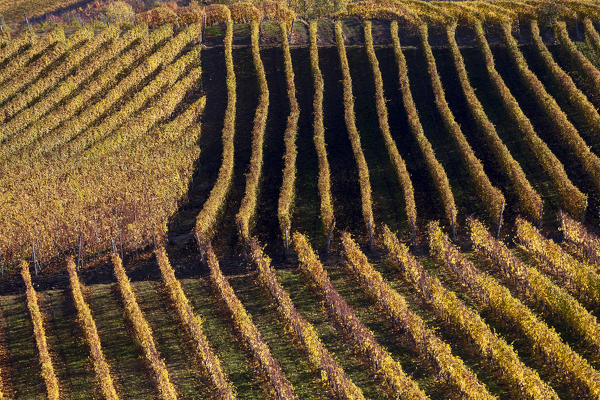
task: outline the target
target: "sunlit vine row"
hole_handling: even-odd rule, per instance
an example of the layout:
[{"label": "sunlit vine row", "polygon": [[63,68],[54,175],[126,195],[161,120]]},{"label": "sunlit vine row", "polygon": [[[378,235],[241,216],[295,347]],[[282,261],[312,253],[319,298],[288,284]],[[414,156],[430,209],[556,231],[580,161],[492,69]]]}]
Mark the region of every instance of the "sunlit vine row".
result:
[{"label": "sunlit vine row", "polygon": [[0,64],[4,64],[10,60],[20,51],[25,47],[32,44],[37,38],[34,34],[29,34],[28,32],[18,36],[18,37],[7,40],[4,46],[0,50]]},{"label": "sunlit vine row", "polygon": [[267,345],[264,341],[259,331],[248,314],[229,283],[222,273],[216,256],[213,251],[209,243],[205,249],[207,258],[207,262],[210,269],[210,278],[220,298],[225,305],[231,317],[238,332],[249,349],[269,383],[273,398],[277,400],[288,400],[297,398],[292,386],[285,376],[278,361],[274,359]]},{"label": "sunlit vine row", "polygon": [[514,291],[524,301],[534,306],[538,304],[547,310],[558,316],[565,322],[597,352],[600,351],[600,325],[595,317],[589,312],[576,300],[563,289],[555,284],[546,276],[533,267],[528,266],[517,257],[501,242],[493,238],[492,236],[480,222],[475,220],[469,220],[470,237],[477,252],[492,261],[494,267]]},{"label": "sunlit vine row", "polygon": [[162,278],[181,322],[190,335],[194,342],[194,347],[201,361],[203,367],[208,373],[211,381],[215,388],[219,399],[228,400],[232,400],[236,398],[235,391],[231,383],[223,370],[221,362],[212,349],[202,329],[203,321],[193,310],[188,299],[175,275],[174,271],[170,263],[165,248],[161,247],[156,250],[156,257],[161,273]]},{"label": "sunlit vine row", "polygon": [[240,208],[236,216],[236,221],[241,238],[246,242],[250,239],[250,224],[255,215],[258,201],[259,186],[263,165],[263,147],[269,107],[269,91],[263,63],[260,55],[259,38],[259,22],[255,20],[251,22],[251,42],[253,61],[259,88],[259,98],[254,119],[254,125],[252,133],[251,155],[248,170],[246,174],[246,183],[244,195],[241,202]]},{"label": "sunlit vine row", "polygon": [[33,326],[35,340],[38,351],[39,360],[41,368],[41,373],[45,383],[48,400],[60,400],[60,394],[59,383],[57,378],[48,346],[44,325],[43,317],[38,304],[38,296],[32,284],[28,263],[24,261],[21,264],[21,275],[24,281],[26,289],[26,296],[27,306],[29,310]]},{"label": "sunlit vine row", "polygon": [[511,295],[510,291],[490,276],[482,272],[453,245],[436,222],[431,222],[428,227],[430,253],[432,257],[459,281],[471,299],[476,305],[486,308],[507,323],[524,337],[535,353],[542,357],[547,367],[552,369],[553,375],[552,380],[556,382],[567,382],[575,397],[596,398],[600,395],[600,374],[589,363],[562,341],[559,335],[544,322],[537,317],[531,310]]},{"label": "sunlit vine row", "polygon": [[397,146],[392,136],[390,131],[388,110],[384,93],[384,85],[380,67],[374,48],[372,33],[372,21],[364,21],[364,32],[365,46],[373,74],[375,89],[375,97],[380,128],[390,160],[394,167],[398,179],[404,195],[405,208],[411,230],[415,231],[417,224],[417,213],[412,182],[404,161],[399,153]]},{"label": "sunlit vine row", "polygon": [[[191,25],[163,45],[160,49],[147,58],[113,88],[94,104],[84,109],[80,114],[66,121],[57,129],[49,135],[45,136],[42,146],[46,155],[57,155],[54,151],[58,146],[66,145],[66,150],[76,145],[77,141],[70,141],[85,130],[96,120],[117,103],[124,100],[129,100],[125,96],[128,92],[162,66],[166,69],[168,65],[172,62],[187,45],[195,39],[201,29],[199,25]],[[146,93],[152,90],[159,90],[154,84],[150,89],[141,89]],[[164,77],[168,74],[162,70],[158,73]],[[134,93],[138,100],[142,91]],[[158,76],[153,80],[158,83]],[[118,122],[113,117],[112,121]],[[183,59],[191,62],[191,59]]]},{"label": "sunlit vine row", "polygon": [[290,110],[287,121],[287,125],[284,134],[285,151],[284,158],[284,165],[278,205],[278,216],[280,229],[286,241],[290,240],[289,235],[290,235],[292,212],[295,196],[296,166],[297,153],[296,140],[298,129],[298,122],[300,115],[300,110],[296,95],[295,77],[293,67],[288,37],[287,26],[286,22],[280,22],[279,25],[282,45],[289,106]]},{"label": "sunlit vine row", "polygon": [[278,310],[308,355],[311,362],[322,374],[323,383],[327,386],[334,397],[340,399],[364,399],[363,393],[346,374],[326,348],[320,339],[314,327],[298,312],[288,294],[280,284],[272,267],[270,258],[264,254],[258,243],[254,239],[251,244],[252,259],[257,268],[261,284],[267,289],[278,305]]},{"label": "sunlit vine row", "polygon": [[[59,41],[53,45],[48,46],[36,60],[31,62],[27,66],[22,68],[11,78],[4,82],[0,91],[0,104],[2,104],[2,108],[6,107],[6,102],[16,96],[20,95],[30,85],[42,76],[45,71],[52,65],[70,53],[73,49],[90,40],[94,35],[93,31],[86,29],[79,29],[74,34],[64,41]],[[0,122],[4,122],[7,118],[2,114]]]},{"label": "sunlit vine row", "polygon": [[375,225],[372,207],[372,201],[371,186],[368,167],[362,148],[359,132],[356,126],[355,115],[355,105],[352,84],[352,79],[350,73],[344,40],[341,21],[337,20],[334,23],[335,37],[343,79],[343,96],[345,121],[347,130],[355,160],[357,165],[361,198],[363,219],[370,238],[374,236]]},{"label": "sunlit vine row", "polygon": [[551,276],[584,304],[589,305],[596,305],[600,303],[600,275],[594,267],[584,262],[579,261],[571,256],[556,243],[549,239],[544,238],[538,229],[525,220],[517,219],[516,226],[516,235],[519,242],[534,259],[537,260],[537,265],[542,271]]},{"label": "sunlit vine row", "polygon": [[[122,146],[126,143],[134,141],[152,128],[158,122],[173,114],[178,106],[193,87],[199,86],[202,70],[200,66],[195,66],[176,82],[170,86],[171,83],[167,83],[168,89],[160,95],[137,115],[130,119],[130,121],[116,130],[90,146],[83,154],[84,156],[89,155],[95,157],[114,151]],[[198,57],[197,53],[190,55],[195,58]]]},{"label": "sunlit vine row", "polygon": [[18,52],[0,71],[0,84],[4,85],[9,79],[19,72],[35,57],[41,54],[56,43],[64,43],[66,40],[65,34],[62,28],[56,28],[44,37],[33,39],[31,45],[24,51]]},{"label": "sunlit vine row", "polygon": [[[342,238],[344,253],[349,262],[347,264],[353,274],[357,277],[361,284],[388,316],[399,331],[408,336],[408,342],[412,344],[420,357],[433,367],[438,374],[444,377],[445,383],[457,390],[461,397],[467,399],[495,399],[478,380],[475,374],[465,365],[461,359],[452,354],[450,347],[437,336],[432,330],[428,329],[423,320],[410,310],[405,298],[390,286],[369,262],[358,246],[348,234],[344,232]],[[412,398],[423,398],[416,391]]]},{"label": "sunlit vine row", "polygon": [[90,348],[91,357],[93,361],[95,373],[104,398],[108,400],[118,400],[119,398],[111,375],[110,368],[103,354],[102,347],[94,319],[90,309],[84,298],[81,285],[77,274],[75,262],[70,257],[67,262],[67,266],[72,294],[79,320],[87,342]]},{"label": "sunlit vine row", "polygon": [[[512,35],[512,25],[505,21],[501,26],[505,43],[512,59],[516,66],[522,81],[524,85],[528,87],[530,91],[534,93],[534,97],[540,106],[546,113],[557,129],[563,142],[568,145],[582,165],[587,173],[593,180],[598,188],[600,188],[600,158],[593,153],[579,134],[577,130],[560,108],[556,101],[546,90],[541,82],[534,73],[530,70],[524,57],[518,46],[517,42]],[[555,26],[561,26],[560,23]]]},{"label": "sunlit vine row", "polygon": [[301,269],[316,287],[325,300],[325,305],[351,341],[354,347],[367,359],[372,370],[383,377],[386,383],[396,396],[403,398],[407,396],[412,399],[424,399],[428,397],[419,389],[417,384],[404,371],[402,367],[378,342],[370,329],[362,323],[352,309],[336,290],[317,256],[314,252],[305,236],[295,231],[293,238],[294,246],[300,262]]},{"label": "sunlit vine row", "polygon": [[524,113],[495,67],[494,57],[487,41],[482,23],[473,24],[478,45],[484,57],[488,73],[491,80],[502,100],[506,109],[511,117],[517,124],[525,140],[544,170],[553,181],[553,186],[559,194],[562,204],[566,210],[573,215],[580,216],[584,213],[587,207],[587,196],[574,186],[566,174],[563,165],[536,133],[531,122]]},{"label": "sunlit vine row", "polygon": [[[184,97],[190,87],[199,79],[201,72],[200,67],[193,68],[181,81],[175,83],[180,76],[191,64],[199,62],[200,48],[196,47],[175,62],[164,69],[160,73],[129,101],[121,107],[118,111],[103,119],[101,123],[87,130],[64,146],[60,147],[47,157],[43,168],[48,171],[48,175],[53,175],[48,162],[56,164],[54,170],[58,174],[64,174],[68,169],[69,161],[75,156],[83,153],[100,155],[105,152],[118,147],[126,140],[131,140],[147,131],[156,121],[169,115]],[[170,88],[163,93],[140,114],[134,117],[114,133],[114,128],[128,119],[141,108],[161,90],[166,87]]]},{"label": "sunlit vine row", "polygon": [[513,189],[519,201],[520,209],[532,218],[537,220],[541,215],[543,204],[542,200],[540,196],[531,185],[519,163],[517,162],[499,136],[494,124],[489,119],[470,82],[462,55],[456,41],[456,25],[452,24],[447,26],[446,31],[450,50],[458,75],[460,83],[468,105],[476,123],[479,127],[484,139],[499,163],[503,167],[502,172],[507,175],[513,187]]},{"label": "sunlit vine row", "polygon": [[[16,91],[15,96],[0,108],[1,117],[0,121],[4,122],[10,119],[18,112],[29,105],[72,73],[78,65],[99,50],[103,51],[108,42],[115,40],[118,36],[119,32],[118,28],[113,26],[96,35],[86,29],[80,32],[89,32],[89,34],[78,40],[73,37],[69,38],[70,48],[62,61],[54,68],[43,76],[38,79],[30,86],[23,90]],[[85,41],[79,48],[73,48],[77,45],[78,41],[82,42],[84,37]]]},{"label": "sunlit vine row", "polygon": [[[200,57],[201,50],[201,46],[196,46],[184,55],[177,59],[174,63],[167,66],[138,92],[133,95],[133,98],[127,101],[114,113],[101,120],[101,123],[86,130],[66,143],[58,147],[51,153],[46,156],[46,159],[60,161],[72,157],[103,139],[117,127],[128,124],[131,117],[145,106],[147,101],[160,94],[164,89],[176,84],[174,83],[184,74],[187,69],[193,66],[197,63]],[[200,75],[200,68],[196,68],[191,74],[192,80]],[[156,117],[161,116],[159,113]]]},{"label": "sunlit vine row", "polygon": [[406,61],[399,39],[398,24],[396,21],[392,21],[391,28],[391,34],[395,57],[398,69],[400,88],[402,94],[403,102],[407,114],[409,127],[416,139],[428,170],[440,195],[444,209],[445,214],[450,224],[455,228],[457,223],[456,219],[457,213],[455,202],[445,170],[436,158],[433,148],[425,135],[411,90]]},{"label": "sunlit vine row", "polygon": [[138,304],[134,293],[119,256],[113,253],[112,256],[114,271],[127,315],[132,324],[136,338],[153,373],[161,399],[166,400],[174,400],[178,399],[177,392],[170,379],[168,370],[156,347],[152,331]]},{"label": "sunlit vine row", "polygon": [[586,17],[584,19],[585,35],[587,40],[596,50],[596,51],[600,50],[600,35],[590,19]]},{"label": "sunlit vine row", "polygon": [[319,53],[317,39],[318,22],[314,20],[309,24],[310,58],[314,89],[313,104],[314,115],[313,124],[313,139],[317,155],[319,171],[318,174],[318,186],[320,201],[320,212],[323,231],[326,235],[331,228],[334,218],[333,204],[331,190],[330,166],[328,161],[325,138],[324,116],[323,109],[324,87],[324,82],[319,63]]},{"label": "sunlit vine row", "polygon": [[[92,157],[81,157],[70,160],[64,165],[55,164],[50,171],[40,170],[23,183],[23,190],[18,197],[6,198],[0,211],[0,221],[11,229],[4,230],[0,236],[0,245],[4,260],[8,262],[17,257],[23,247],[36,243],[36,247],[47,256],[53,257],[71,247],[79,235],[86,251],[92,253],[106,251],[111,245],[111,238],[117,236],[125,248],[133,249],[151,243],[155,233],[166,231],[167,218],[176,211],[179,203],[187,191],[198,154],[199,125],[194,123],[203,110],[206,99],[201,97],[171,121],[155,127],[146,134],[125,143],[114,151]],[[49,173],[56,175],[59,179],[46,179]]]}]

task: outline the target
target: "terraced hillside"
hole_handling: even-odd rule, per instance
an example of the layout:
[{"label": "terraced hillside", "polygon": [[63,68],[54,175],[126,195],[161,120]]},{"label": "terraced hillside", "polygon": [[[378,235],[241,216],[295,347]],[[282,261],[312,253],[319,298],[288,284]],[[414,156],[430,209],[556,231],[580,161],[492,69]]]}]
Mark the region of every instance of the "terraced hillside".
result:
[{"label": "terraced hillside", "polygon": [[600,399],[600,113],[600,35],[600,6],[588,1],[429,1],[353,2],[331,18],[306,21],[278,2],[162,8],[137,16],[135,25],[88,26],[72,34],[57,26],[47,35],[26,34],[1,41],[0,49],[0,398],[15,399],[263,399]]}]

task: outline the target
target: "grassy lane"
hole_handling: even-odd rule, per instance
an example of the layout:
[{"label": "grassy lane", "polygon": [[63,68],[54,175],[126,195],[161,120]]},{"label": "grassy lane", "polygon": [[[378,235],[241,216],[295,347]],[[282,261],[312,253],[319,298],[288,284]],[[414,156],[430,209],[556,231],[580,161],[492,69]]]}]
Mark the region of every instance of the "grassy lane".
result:
[{"label": "grassy lane", "polygon": [[162,282],[145,281],[136,282],[133,286],[138,303],[151,328],[156,345],[166,364],[171,379],[182,399],[203,399],[209,397],[210,389],[202,372],[195,362],[193,349],[188,342],[185,332],[181,327],[179,321],[170,307],[168,298],[164,292]]},{"label": "grassy lane", "polygon": [[150,384],[151,378],[133,337],[129,330],[129,323],[125,321],[124,312],[115,284],[107,285],[94,285],[87,288],[88,294],[87,299],[95,321],[106,359],[110,366],[117,390],[122,399],[156,399],[156,393]]},{"label": "grassy lane", "polygon": [[320,373],[311,367],[305,354],[294,345],[290,335],[285,333],[287,326],[279,319],[275,302],[271,299],[269,294],[262,289],[254,274],[231,278],[230,282],[240,300],[252,318],[273,355],[280,363],[287,379],[291,382],[298,397],[304,399],[323,399],[328,397],[328,393],[320,381]]},{"label": "grassy lane", "polygon": [[48,344],[52,352],[54,365],[60,385],[72,400],[79,399],[84,400],[92,398],[99,393],[93,369],[93,365],[89,355],[89,348],[86,344],[83,332],[80,327],[70,291],[48,291],[39,293],[40,310],[44,316]]},{"label": "grassy lane", "polygon": [[34,400],[41,400],[46,398],[46,390],[41,374],[38,358],[38,354],[33,334],[33,327],[26,304],[24,295],[0,297],[0,307],[2,313],[4,328],[2,332],[4,337],[6,358],[2,360],[2,368],[3,374],[9,376],[12,392],[8,392],[13,399]]},{"label": "grassy lane", "polygon": [[327,312],[322,304],[321,299],[316,295],[314,290],[306,283],[306,279],[297,271],[281,270],[277,272],[279,281],[290,296],[297,309],[309,322],[313,324],[322,342],[331,353],[350,379],[362,390],[366,398],[375,399],[386,398],[386,394],[383,390],[381,383],[373,375],[367,364],[360,359],[352,349],[342,332],[337,330],[332,323]]},{"label": "grassy lane", "polygon": [[203,329],[209,342],[220,359],[225,372],[235,387],[238,399],[261,399],[266,397],[263,387],[263,382],[258,371],[253,368],[249,355],[236,338],[233,327],[222,310],[221,306],[213,294],[208,280],[204,279],[193,280],[188,278],[180,281],[183,288],[195,311],[203,320]]}]

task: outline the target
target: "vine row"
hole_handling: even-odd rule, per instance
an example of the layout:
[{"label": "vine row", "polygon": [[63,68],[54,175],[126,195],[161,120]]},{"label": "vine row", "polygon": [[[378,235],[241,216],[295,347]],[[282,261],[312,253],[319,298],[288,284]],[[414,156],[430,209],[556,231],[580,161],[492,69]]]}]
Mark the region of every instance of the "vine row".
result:
[{"label": "vine row", "polygon": [[[22,93],[30,85],[34,82],[50,67],[57,63],[74,48],[89,40],[93,36],[93,32],[88,29],[79,29],[67,40],[58,42],[48,47],[37,59],[15,73],[15,75],[4,83],[0,91],[0,104],[5,108],[6,102]],[[0,115],[0,122],[5,122],[5,115]]]},{"label": "vine row", "polygon": [[416,139],[423,156],[429,172],[441,197],[445,213],[450,225],[455,229],[457,225],[457,211],[454,199],[446,173],[442,166],[436,158],[433,148],[425,135],[415,103],[411,91],[406,60],[401,47],[398,31],[398,23],[393,21],[391,25],[391,33],[395,57],[398,68],[400,88],[402,95],[403,103],[407,113],[409,126]]},{"label": "vine row", "polygon": [[375,97],[380,128],[390,160],[393,165],[401,187],[403,191],[406,213],[413,236],[416,236],[417,214],[413,185],[404,160],[399,153],[397,146],[392,136],[390,131],[388,110],[384,93],[384,86],[380,66],[374,48],[372,33],[372,22],[366,19],[363,23],[365,46],[373,74],[375,89]]},{"label": "vine row", "polygon": [[234,164],[234,144],[236,109],[236,79],[234,69],[232,52],[233,30],[233,24],[230,20],[227,24],[224,42],[225,48],[227,99],[227,106],[225,111],[224,122],[222,133],[223,151],[222,158],[222,163],[218,173],[217,179],[208,197],[196,219],[195,234],[198,241],[203,244],[209,241],[214,232],[216,222],[218,215],[223,207],[230,188],[233,174]]},{"label": "vine row", "polygon": [[517,398],[536,399],[558,399],[557,395],[548,385],[544,383],[536,372],[525,365],[506,341],[495,334],[477,312],[460,300],[455,293],[445,288],[437,278],[429,274],[417,260],[411,255],[409,251],[387,227],[384,228],[383,240],[393,265],[399,270],[404,281],[410,283],[433,309],[437,316],[451,325],[464,334],[475,347],[479,356],[490,371],[496,371],[501,375],[501,379],[510,385],[511,390]]},{"label": "vine row", "polygon": [[452,387],[460,393],[461,398],[472,399],[495,399],[478,380],[475,374],[465,366],[461,359],[452,354],[450,347],[437,336],[432,330],[428,329],[423,320],[410,310],[405,299],[386,282],[378,271],[373,267],[357,245],[347,233],[342,233],[342,240],[345,256],[349,261],[347,265],[368,293],[377,303],[389,317],[397,328],[408,336],[408,342],[414,346],[417,353],[432,366],[441,377]]},{"label": "vine row", "polygon": [[569,75],[560,66],[554,59],[552,53],[548,50],[540,35],[539,25],[535,19],[530,22],[533,43],[538,52],[541,56],[547,68],[550,72],[554,80],[562,89],[567,95],[569,103],[577,107],[581,115],[592,128],[590,131],[600,136],[600,115],[596,109],[581,90],[577,87]]},{"label": "vine row", "polygon": [[428,71],[430,77],[433,90],[435,103],[447,129],[451,134],[455,140],[468,172],[475,185],[481,201],[485,204],[491,218],[501,226],[505,204],[505,200],[501,191],[492,185],[485,171],[481,162],[476,156],[463,133],[459,125],[456,121],[447,101],[442,83],[439,76],[434,55],[428,40],[428,28],[426,24],[419,25],[419,35],[422,48],[426,59]]},{"label": "vine row", "polygon": [[522,246],[537,262],[537,264],[542,271],[551,276],[584,304],[593,306],[600,303],[600,275],[593,266],[577,260],[571,256],[558,245],[551,240],[543,237],[539,230],[526,221],[521,219],[517,219],[516,224],[516,233],[517,239]]},{"label": "vine row", "polygon": [[[10,119],[17,113],[24,108],[30,105],[70,74],[79,64],[118,36],[119,30],[113,26],[94,36],[93,32],[86,29],[79,31],[88,33],[85,35],[78,35],[78,39],[73,37],[69,39],[69,44],[71,48],[67,50],[64,59],[46,74],[38,79],[31,85],[24,90],[15,92],[15,96],[6,103],[0,109],[1,118],[0,122],[5,122]],[[86,41],[80,47],[75,48],[77,44]]]},{"label": "vine row", "polygon": [[[166,25],[153,31],[149,37],[145,35],[141,43],[134,47],[111,63],[102,71],[98,77],[84,87],[73,97],[64,104],[56,108],[45,116],[32,124],[27,128],[11,138],[6,144],[4,155],[7,159],[4,164],[14,165],[15,161],[21,158],[22,154],[27,154],[30,160],[38,157],[48,152],[59,139],[61,131],[58,127],[81,111],[99,94],[105,94],[106,90],[116,84],[118,76],[125,73],[148,54],[157,44],[162,42],[172,35],[172,26]],[[127,86],[128,79],[123,85]]]},{"label": "vine row", "polygon": [[446,27],[446,32],[451,53],[463,92],[473,117],[485,139],[487,144],[502,167],[503,172],[507,175],[512,185],[520,204],[520,208],[533,219],[539,219],[541,215],[543,206],[543,202],[540,196],[531,185],[518,162],[517,162],[499,136],[494,124],[489,119],[470,82],[462,55],[456,41],[456,24],[451,24]]},{"label": "vine row", "polygon": [[334,23],[335,37],[343,79],[343,96],[345,120],[347,130],[356,163],[357,164],[362,206],[362,212],[363,218],[371,243],[374,236],[375,225],[372,207],[371,187],[368,166],[362,150],[359,132],[356,126],[354,106],[355,107],[352,85],[352,79],[350,73],[344,40],[341,21],[337,20]]},{"label": "vine row", "polygon": [[470,219],[469,223],[470,237],[477,252],[492,261],[494,267],[510,285],[520,298],[532,305],[540,305],[544,309],[558,316],[570,326],[596,352],[600,351],[600,325],[595,317],[589,312],[576,300],[564,290],[553,283],[550,279],[535,268],[528,266],[517,257],[501,242],[493,238],[483,225],[478,220]]},{"label": "vine row", "polygon": [[295,196],[296,166],[297,153],[296,140],[298,129],[298,123],[300,115],[300,110],[296,96],[296,92],[295,79],[288,37],[288,30],[286,22],[280,22],[280,35],[282,43],[283,54],[288,98],[290,110],[287,121],[287,125],[284,134],[285,149],[284,160],[283,177],[278,204],[278,217],[281,231],[284,237],[286,249],[290,238],[292,211]]},{"label": "vine row", "polygon": [[581,137],[578,131],[568,119],[566,115],[560,108],[556,101],[546,90],[543,85],[534,73],[530,70],[524,57],[518,47],[518,44],[512,35],[512,26],[508,21],[501,24],[504,40],[513,61],[516,65],[523,84],[527,86],[535,95],[534,97],[540,106],[546,113],[556,127],[562,139],[571,149],[582,164],[588,175],[592,178],[595,183],[597,188],[600,188],[600,158],[591,152],[590,148]]},{"label": "vine row", "polygon": [[70,75],[63,80],[51,91],[38,100],[35,104],[21,111],[17,114],[9,121],[5,123],[4,129],[9,135],[13,135],[19,132],[30,124],[38,120],[71,94],[77,90],[94,74],[101,69],[107,67],[107,65],[112,59],[120,54],[124,49],[148,34],[146,29],[141,27],[136,27],[129,30],[121,37],[113,41],[102,51],[85,63],[81,63],[74,74]]},{"label": "vine row", "polygon": [[555,36],[559,41],[563,50],[569,55],[570,59],[574,60],[579,67],[593,86],[596,92],[600,91],[600,72],[577,47],[575,43],[570,38],[564,21],[558,21],[553,25]]},{"label": "vine row", "polygon": [[324,82],[319,63],[319,53],[317,39],[318,22],[313,19],[309,26],[310,54],[311,70],[314,88],[313,105],[314,114],[313,125],[313,139],[318,159],[319,170],[318,175],[318,185],[320,200],[320,212],[323,231],[326,236],[333,227],[334,219],[333,201],[332,199],[331,188],[330,167],[327,155],[325,136],[323,105],[324,91]]},{"label": "vine row", "polygon": [[591,233],[581,224],[562,212],[560,216],[561,230],[565,239],[576,247],[578,253],[584,259],[600,268],[600,239]]}]

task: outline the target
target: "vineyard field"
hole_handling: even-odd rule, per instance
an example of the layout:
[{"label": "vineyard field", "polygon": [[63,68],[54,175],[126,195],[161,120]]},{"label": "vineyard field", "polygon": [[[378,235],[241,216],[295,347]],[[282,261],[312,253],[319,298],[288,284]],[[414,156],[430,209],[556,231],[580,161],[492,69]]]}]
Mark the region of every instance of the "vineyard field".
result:
[{"label": "vineyard field", "polygon": [[588,0],[491,0],[487,1],[351,0],[328,3],[271,0],[203,3],[180,1],[150,5],[136,0],[0,2],[0,292],[0,400],[184,400],[324,399],[357,400],[600,400],[600,33],[600,5]]}]

